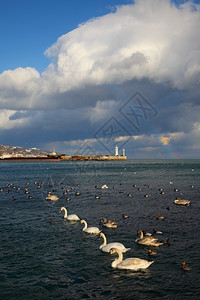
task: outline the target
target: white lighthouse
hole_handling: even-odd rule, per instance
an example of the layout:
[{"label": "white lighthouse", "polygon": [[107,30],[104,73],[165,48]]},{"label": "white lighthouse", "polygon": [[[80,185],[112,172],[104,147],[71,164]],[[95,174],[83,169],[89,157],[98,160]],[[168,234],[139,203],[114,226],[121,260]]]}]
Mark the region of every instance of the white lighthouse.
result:
[{"label": "white lighthouse", "polygon": [[118,156],[118,147],[116,145],[115,150],[115,156]]},{"label": "white lighthouse", "polygon": [[123,154],[121,155],[125,156],[125,149],[121,150],[123,151]]}]

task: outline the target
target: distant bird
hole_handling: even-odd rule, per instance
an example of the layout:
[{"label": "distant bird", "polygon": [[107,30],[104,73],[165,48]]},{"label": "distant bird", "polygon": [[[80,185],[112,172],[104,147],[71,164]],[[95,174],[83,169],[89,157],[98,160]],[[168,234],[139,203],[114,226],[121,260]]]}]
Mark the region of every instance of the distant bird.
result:
[{"label": "distant bird", "polygon": [[186,266],[186,262],[184,261],[181,262],[182,266],[182,268],[181,266],[182,270],[187,271],[191,271],[192,269],[190,267]]},{"label": "distant bird", "polygon": [[60,198],[56,195],[51,195],[49,192],[48,195],[46,198],[46,200],[52,201],[56,201]]},{"label": "distant bird", "polygon": [[100,199],[100,196],[96,195],[95,194],[95,199]]},{"label": "distant bird", "polygon": [[161,220],[166,219],[164,218],[166,217],[157,215],[156,218],[157,220]]},{"label": "distant bird", "polygon": [[157,251],[149,249],[148,251],[148,255],[153,256],[151,255],[156,255],[157,253]]},{"label": "distant bird", "polygon": [[53,223],[53,219],[51,217],[49,221],[52,225]]},{"label": "distant bird", "polygon": [[170,210],[171,209],[170,206],[166,206],[168,207],[165,209]]},{"label": "distant bird", "polygon": [[176,198],[174,201],[175,204],[180,205],[187,205],[187,207],[190,203],[190,201],[189,200],[185,200],[180,198]]},{"label": "distant bird", "polygon": [[153,233],[157,234],[155,233],[160,234],[164,234],[160,231],[157,231],[156,228],[153,228]]},{"label": "distant bird", "polygon": [[124,214],[123,212],[122,217],[125,218],[129,218],[129,216]]},{"label": "distant bird", "polygon": [[108,186],[106,184],[101,187],[103,189],[108,189]]},{"label": "distant bird", "polygon": [[80,192],[75,192],[75,196],[79,196],[80,194]]},{"label": "distant bird", "polygon": [[169,246],[170,246],[171,242],[170,239],[166,239],[168,240],[163,241],[163,244],[165,244]]},{"label": "distant bird", "polygon": [[132,197],[132,194],[128,193],[127,195],[128,197]]}]

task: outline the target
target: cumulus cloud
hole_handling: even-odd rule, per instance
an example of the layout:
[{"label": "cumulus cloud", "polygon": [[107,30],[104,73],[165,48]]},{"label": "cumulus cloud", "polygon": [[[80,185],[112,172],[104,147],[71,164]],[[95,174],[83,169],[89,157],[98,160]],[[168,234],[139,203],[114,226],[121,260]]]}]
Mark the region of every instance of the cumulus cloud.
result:
[{"label": "cumulus cloud", "polygon": [[[154,139],[157,147],[175,144],[178,139],[177,132],[191,133],[196,137],[199,131],[193,127],[198,121],[200,109],[199,103],[200,89],[200,41],[199,37],[200,17],[200,5],[189,1],[177,6],[169,0],[136,0],[133,4],[119,6],[112,12],[104,16],[90,20],[72,31],[62,36],[50,47],[44,52],[50,59],[49,67],[41,74],[33,68],[18,68],[14,70],[7,70],[0,74],[0,94],[1,116],[0,129],[12,129],[16,126],[30,128],[36,132],[39,127],[44,130],[45,137],[50,137],[61,146],[63,140],[84,140],[95,133],[94,126],[101,124],[114,115],[120,123],[129,131],[135,144],[145,141],[148,150],[153,148],[148,137],[153,140],[152,134],[153,130],[161,136]],[[130,96],[138,90],[142,91],[147,100],[158,110],[158,116],[148,124],[143,122],[139,128],[140,134],[133,131],[130,124],[119,113],[119,109]],[[127,137],[118,136],[114,142],[126,141]],[[179,137],[179,143],[184,140]]]}]

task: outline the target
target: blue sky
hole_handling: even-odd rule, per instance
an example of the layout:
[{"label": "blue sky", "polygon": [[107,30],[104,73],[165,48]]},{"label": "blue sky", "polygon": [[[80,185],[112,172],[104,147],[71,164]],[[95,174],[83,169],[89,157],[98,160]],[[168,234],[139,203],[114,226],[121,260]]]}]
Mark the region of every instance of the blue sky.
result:
[{"label": "blue sky", "polygon": [[0,70],[1,72],[7,69],[12,69],[20,66],[25,67],[29,66],[34,67],[41,72],[48,66],[49,61],[44,54],[44,51],[56,41],[58,37],[74,29],[80,24],[85,22],[93,18],[99,17],[108,13],[113,10],[116,5],[131,3],[133,1],[125,0],[117,0],[109,1],[103,0],[99,1],[89,0],[76,0],[72,1],[66,0],[17,0],[0,0],[0,6],[1,43],[0,54],[1,61]]},{"label": "blue sky", "polygon": [[99,1],[89,0],[80,1],[48,0],[0,0],[0,35],[1,39],[0,56],[0,144],[15,145],[25,147],[36,147],[51,151],[56,147],[56,151],[68,154],[79,153],[112,153],[116,144],[121,151],[124,146],[129,158],[199,158],[200,148],[200,124],[199,120],[200,106],[200,40],[199,36],[200,14],[200,1],[141,0],[134,1],[128,0]]}]

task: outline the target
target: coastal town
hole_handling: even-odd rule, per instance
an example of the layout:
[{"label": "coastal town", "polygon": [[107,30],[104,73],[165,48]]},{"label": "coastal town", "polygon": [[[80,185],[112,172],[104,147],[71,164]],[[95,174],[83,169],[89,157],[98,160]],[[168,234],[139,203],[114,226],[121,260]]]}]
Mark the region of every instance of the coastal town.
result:
[{"label": "coastal town", "polygon": [[18,146],[14,146],[0,145],[0,161],[93,161],[116,161],[125,160],[128,158],[125,154],[125,149],[122,150],[122,155],[119,154],[119,150],[117,146],[115,148],[115,153],[112,155],[84,155],[80,154],[72,155],[61,154],[56,152],[54,148],[53,152],[46,151],[35,148],[23,148]]}]

